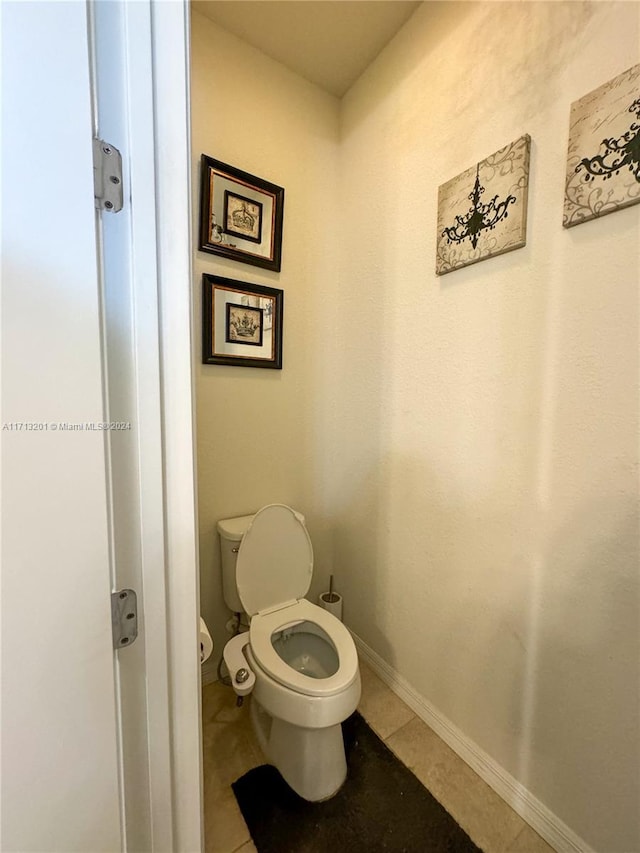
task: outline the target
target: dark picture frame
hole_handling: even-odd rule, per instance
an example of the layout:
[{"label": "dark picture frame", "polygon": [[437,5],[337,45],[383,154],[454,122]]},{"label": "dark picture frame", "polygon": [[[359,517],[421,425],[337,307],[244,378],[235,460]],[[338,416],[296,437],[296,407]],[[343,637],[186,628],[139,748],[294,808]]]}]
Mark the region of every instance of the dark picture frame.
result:
[{"label": "dark picture frame", "polygon": [[281,269],[284,198],[284,188],[203,154],[201,158],[201,190],[199,250],[215,254],[245,263],[276,271]]},{"label": "dark picture frame", "polygon": [[203,290],[203,345],[202,362],[206,364],[277,369],[282,369],[282,348],[284,292],[278,289],[205,273],[202,280]]}]

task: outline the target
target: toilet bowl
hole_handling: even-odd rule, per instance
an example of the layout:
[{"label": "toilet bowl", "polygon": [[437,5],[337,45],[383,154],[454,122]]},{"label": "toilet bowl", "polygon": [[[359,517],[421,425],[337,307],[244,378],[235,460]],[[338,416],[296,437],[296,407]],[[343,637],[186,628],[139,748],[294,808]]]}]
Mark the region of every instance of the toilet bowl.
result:
[{"label": "toilet bowl", "polygon": [[[357,653],[350,633],[335,616],[303,598],[309,588],[313,567],[313,551],[303,517],[287,506],[277,504],[265,507],[253,516],[243,517],[247,527],[236,519],[227,519],[217,524],[223,544],[223,572],[234,570],[237,596],[250,619],[248,632],[238,635],[227,643],[224,654],[234,688],[239,695],[251,694],[251,718],[257,737],[266,756],[296,793],[312,802],[332,797],[345,781],[347,771],[341,724],[357,707],[361,691]],[[225,566],[225,536],[240,534],[239,545],[226,549],[236,564]]]}]

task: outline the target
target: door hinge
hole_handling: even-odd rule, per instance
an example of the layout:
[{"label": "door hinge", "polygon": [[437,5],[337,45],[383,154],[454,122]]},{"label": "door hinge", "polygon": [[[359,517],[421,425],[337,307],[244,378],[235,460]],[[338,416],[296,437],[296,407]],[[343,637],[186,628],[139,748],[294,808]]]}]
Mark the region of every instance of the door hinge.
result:
[{"label": "door hinge", "polygon": [[138,633],[137,606],[137,597],[135,591],[131,589],[122,589],[111,593],[111,605],[113,640],[114,649],[119,649],[132,645],[136,638]]},{"label": "door hinge", "polygon": [[95,208],[115,213],[123,209],[123,200],[122,158],[119,150],[109,143],[95,137],[93,141],[94,185]]}]

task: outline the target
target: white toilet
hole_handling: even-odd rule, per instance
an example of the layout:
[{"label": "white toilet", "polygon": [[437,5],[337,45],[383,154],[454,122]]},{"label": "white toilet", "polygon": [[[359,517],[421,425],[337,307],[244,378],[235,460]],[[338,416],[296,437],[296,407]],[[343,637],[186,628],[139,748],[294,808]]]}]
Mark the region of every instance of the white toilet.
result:
[{"label": "white toilet", "polygon": [[222,553],[223,589],[226,603],[236,614],[245,611],[250,619],[249,630],[230,639],[223,652],[235,692],[242,697],[252,691],[251,718],[263,752],[295,792],[308,801],[326,800],[336,793],[346,778],[346,763],[341,724],[356,708],[362,691],[356,650],[350,633],[335,616],[304,599],[310,585],[313,568],[313,548],[302,515],[283,504],[268,505],[254,515],[218,521]]}]

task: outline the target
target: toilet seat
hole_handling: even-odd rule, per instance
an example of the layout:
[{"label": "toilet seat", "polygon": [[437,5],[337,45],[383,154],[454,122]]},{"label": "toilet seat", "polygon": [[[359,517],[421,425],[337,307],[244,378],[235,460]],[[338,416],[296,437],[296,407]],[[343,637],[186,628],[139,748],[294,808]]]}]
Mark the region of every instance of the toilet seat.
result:
[{"label": "toilet seat", "polygon": [[[236,564],[236,578],[239,597],[247,614],[251,617],[249,636],[251,650],[259,666],[278,683],[302,695],[319,697],[337,694],[349,687],[358,676],[358,659],[353,639],[343,624],[330,613],[304,599],[310,585],[313,568],[313,550],[303,517],[286,505],[273,504],[263,508],[256,513],[240,544]],[[304,621],[315,624],[329,637],[338,658],[338,669],[332,676],[316,678],[298,671],[281,658],[272,644],[272,636],[286,627]]]},{"label": "toilet seat", "polygon": [[[355,645],[349,632],[341,622],[330,613],[306,600],[302,599],[287,603],[280,607],[257,613],[250,619],[249,640],[252,653],[262,669],[278,682],[300,694],[311,696],[328,696],[336,694],[348,688],[358,675],[358,660]],[[272,635],[288,626],[303,621],[313,623],[322,629],[329,637],[338,657],[338,671],[327,678],[314,678],[294,669],[280,657],[272,644]]]}]

